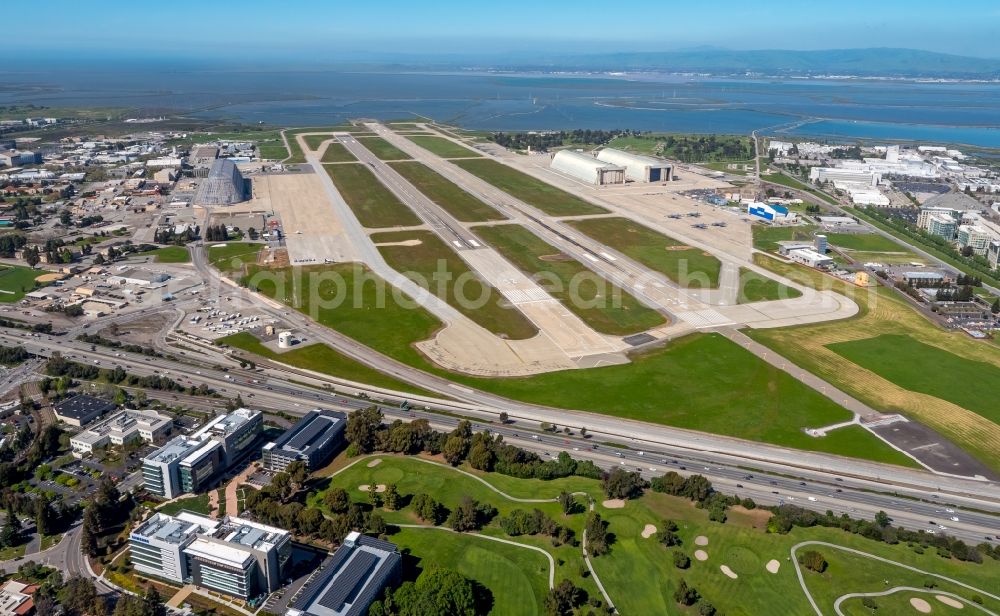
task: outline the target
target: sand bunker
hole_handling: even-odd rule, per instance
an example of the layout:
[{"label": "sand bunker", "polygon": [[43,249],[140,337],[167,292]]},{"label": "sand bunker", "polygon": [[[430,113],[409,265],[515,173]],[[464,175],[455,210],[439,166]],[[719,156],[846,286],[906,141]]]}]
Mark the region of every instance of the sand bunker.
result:
[{"label": "sand bunker", "polygon": [[775,574],[779,571],[780,567],[780,563],[777,559],[772,559],[766,564],[766,568],[769,573]]},{"label": "sand bunker", "polygon": [[35,280],[41,283],[57,281],[63,279],[66,275],[59,273],[48,273],[36,277]]},{"label": "sand bunker", "polygon": [[695,544],[699,546],[707,546],[709,542],[707,536],[701,535],[695,538]]},{"label": "sand bunker", "polygon": [[625,501],[621,499],[612,499],[603,501],[602,505],[606,508],[611,509],[619,509],[625,507]]},{"label": "sand bunker", "polygon": [[925,599],[915,597],[910,599],[910,603],[913,608],[919,612],[924,613],[930,613],[932,610],[931,606]]},{"label": "sand bunker", "polygon": [[936,595],[935,598],[942,603],[948,606],[956,609],[960,609],[964,608],[964,604],[961,602],[951,597],[944,595]]},{"label": "sand bunker", "polygon": [[641,534],[642,538],[648,538],[655,534],[657,530],[655,526],[651,524],[646,524]]},{"label": "sand bunker", "polygon": [[726,565],[723,565],[719,567],[723,574],[732,579],[737,579],[739,576]]},{"label": "sand bunker", "polygon": [[410,239],[394,242],[389,242],[377,243],[374,245],[380,247],[399,246],[408,247],[417,246],[422,244],[422,240],[416,239]]},{"label": "sand bunker", "polygon": [[[369,484],[362,484],[358,486],[358,490],[363,492],[367,492],[371,489]],[[385,492],[386,488],[386,484],[376,484],[376,492],[379,493]]]},{"label": "sand bunker", "polygon": [[381,463],[382,463],[382,459],[377,458],[372,460],[367,463],[367,467],[371,468],[377,466]]},{"label": "sand bunker", "polygon": [[708,555],[705,551],[701,550],[696,550],[694,554],[695,558],[700,561],[704,561],[708,559]]}]

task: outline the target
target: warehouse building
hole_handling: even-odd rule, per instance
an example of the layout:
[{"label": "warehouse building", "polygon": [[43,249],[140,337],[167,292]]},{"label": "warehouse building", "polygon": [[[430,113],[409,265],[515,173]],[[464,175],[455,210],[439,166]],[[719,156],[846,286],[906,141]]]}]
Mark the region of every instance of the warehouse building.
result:
[{"label": "warehouse building", "polygon": [[813,268],[824,269],[832,268],[835,265],[833,259],[816,251],[811,248],[800,248],[789,251],[787,256],[793,261]]},{"label": "warehouse building", "polygon": [[91,453],[94,449],[114,445],[123,445],[140,439],[150,443],[157,442],[169,435],[173,422],[172,418],[150,410],[137,410],[125,409],[106,420],[96,424],[69,439],[73,455]]},{"label": "warehouse building", "polygon": [[625,176],[628,181],[648,183],[673,180],[673,165],[663,160],[647,156],[634,154],[613,148],[603,148],[597,155],[598,159],[607,163],[625,168]]},{"label": "warehouse building", "polygon": [[192,584],[244,599],[250,599],[280,588],[284,568],[291,556],[291,535],[284,530],[232,516],[217,520],[185,511],[175,516],[157,513],[132,532],[129,540],[133,565],[141,573],[180,584]]},{"label": "warehouse building", "polygon": [[597,185],[624,184],[625,180],[625,168],[603,162],[589,155],[568,150],[561,150],[554,155],[551,162],[551,168],[572,177],[588,183]]},{"label": "warehouse building", "polygon": [[367,614],[369,607],[387,586],[397,584],[401,577],[402,557],[393,543],[350,532],[321,576],[312,583],[312,589],[302,594],[286,612],[286,616],[363,616]]},{"label": "warehouse building", "polygon": [[80,394],[66,400],[53,405],[54,414],[59,420],[76,427],[83,427],[117,407],[114,403],[98,398],[84,394]]},{"label": "warehouse building", "polygon": [[347,417],[345,413],[329,410],[316,409],[308,413],[295,425],[275,441],[265,445],[262,450],[262,463],[264,468],[276,472],[283,472],[288,465],[296,461],[303,461],[311,471],[323,465],[343,443]]},{"label": "warehouse building", "polygon": [[216,159],[212,165],[207,177],[200,185],[197,190],[193,201],[195,205],[204,206],[226,206],[245,201],[250,197],[251,193],[249,180],[243,178],[242,174],[233,162],[227,159]]}]

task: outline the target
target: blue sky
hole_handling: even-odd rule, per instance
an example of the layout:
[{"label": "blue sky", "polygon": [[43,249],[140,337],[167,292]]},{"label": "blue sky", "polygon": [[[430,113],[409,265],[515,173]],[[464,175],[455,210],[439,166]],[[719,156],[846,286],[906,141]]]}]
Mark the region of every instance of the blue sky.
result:
[{"label": "blue sky", "polygon": [[332,61],[342,52],[437,53],[557,51],[584,52],[673,50],[704,46],[732,49],[822,49],[864,47],[905,47],[984,57],[1000,57],[996,41],[1000,28],[1000,2],[984,0],[935,1],[919,0],[758,0],[754,2],[723,0],[631,0],[625,3],[614,0],[425,0],[421,2],[394,0],[313,1],[295,0],[180,0],[145,2],[113,0],[39,0],[5,3],[2,13],[16,39],[8,42],[8,50],[72,51],[78,54],[103,51],[196,54],[207,52],[247,59],[257,56],[294,57],[305,52],[319,61]]}]

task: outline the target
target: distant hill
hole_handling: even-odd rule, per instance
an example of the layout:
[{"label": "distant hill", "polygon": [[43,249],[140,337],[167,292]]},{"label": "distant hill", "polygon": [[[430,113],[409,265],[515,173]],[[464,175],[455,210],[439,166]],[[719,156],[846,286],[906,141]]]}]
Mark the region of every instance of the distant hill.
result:
[{"label": "distant hill", "polygon": [[729,50],[702,50],[659,52],[633,52],[552,57],[531,63],[536,68],[571,68],[583,70],[663,71],[719,74],[752,73],[786,76],[847,75],[874,77],[908,77],[980,79],[1000,79],[1000,59],[976,58],[910,49],[888,48],[802,51],[774,50],[733,51]]}]

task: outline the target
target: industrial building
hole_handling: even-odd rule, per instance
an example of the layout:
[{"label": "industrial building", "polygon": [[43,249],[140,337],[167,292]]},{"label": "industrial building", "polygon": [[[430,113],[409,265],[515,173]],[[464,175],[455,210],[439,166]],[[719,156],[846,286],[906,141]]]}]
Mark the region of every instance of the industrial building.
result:
[{"label": "industrial building", "polygon": [[164,498],[170,499],[184,493],[197,492],[218,472],[227,468],[246,453],[262,429],[263,417],[261,412],[243,408],[215,418],[199,431],[190,436],[178,436],[145,458],[142,465],[143,482],[145,489]]},{"label": "industrial building", "polygon": [[201,206],[226,206],[245,201],[251,196],[249,180],[243,178],[242,174],[233,162],[227,159],[216,159],[213,164],[205,180],[199,186],[194,197],[193,204]]},{"label": "industrial building", "polygon": [[74,456],[90,453],[96,448],[106,447],[110,445],[121,445],[138,440],[143,440],[150,443],[158,442],[171,432],[173,421],[169,416],[162,415],[152,410],[137,410],[125,409],[106,420],[92,426],[71,437],[70,444]]},{"label": "industrial building", "polygon": [[184,511],[175,516],[157,513],[143,523],[130,534],[129,540],[133,567],[141,573],[180,584],[192,584],[245,599],[250,599],[277,590],[281,584],[283,570],[291,555],[291,535],[284,530],[232,516],[219,520]]},{"label": "industrial building", "polygon": [[814,167],[810,169],[810,181],[817,182],[844,182],[873,187],[878,185],[881,180],[881,175],[877,173],[869,171],[851,169],[820,167]]},{"label": "industrial building", "polygon": [[834,262],[832,258],[820,253],[810,247],[808,248],[799,248],[789,251],[787,255],[792,261],[806,265],[806,266],[821,269],[826,269],[834,266]]},{"label": "industrial building", "polygon": [[585,154],[568,150],[560,150],[554,155],[551,162],[551,168],[572,177],[588,183],[597,185],[624,184],[625,180],[625,171],[623,167],[607,163]]},{"label": "industrial building", "polygon": [[613,148],[603,148],[597,155],[597,159],[607,163],[620,166],[625,169],[625,178],[631,181],[648,183],[673,180],[673,165],[663,160],[647,156],[634,154]]},{"label": "industrial building", "polygon": [[77,427],[83,427],[117,407],[114,403],[98,398],[84,394],[80,394],[53,405],[54,415],[61,421]]},{"label": "industrial building", "polygon": [[347,417],[345,413],[337,411],[316,409],[308,413],[298,422],[274,442],[266,444],[262,450],[262,463],[264,468],[276,472],[284,471],[291,462],[304,461],[311,472],[324,464],[343,443]]},{"label": "industrial building", "polygon": [[779,205],[756,202],[747,203],[747,212],[750,216],[774,223],[785,223],[793,221],[796,217],[795,214],[789,212],[788,208]]},{"label": "industrial building", "polygon": [[335,553],[332,560],[319,578],[312,582],[312,588],[303,593],[286,612],[286,616],[363,616],[368,613],[369,607],[387,586],[397,584],[401,578],[402,558],[394,544],[352,532],[346,536],[342,545]]}]

